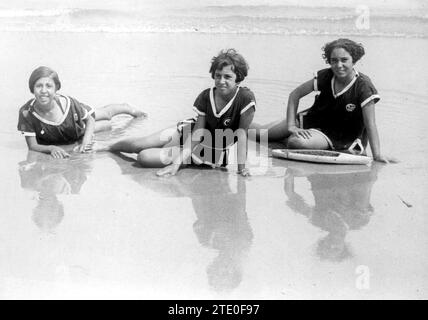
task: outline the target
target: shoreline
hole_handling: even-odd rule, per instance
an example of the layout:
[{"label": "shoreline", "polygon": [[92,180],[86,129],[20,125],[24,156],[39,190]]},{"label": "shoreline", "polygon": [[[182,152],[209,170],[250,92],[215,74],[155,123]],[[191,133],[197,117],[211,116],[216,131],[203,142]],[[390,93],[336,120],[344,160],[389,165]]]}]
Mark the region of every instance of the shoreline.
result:
[{"label": "shoreline", "polygon": [[317,33],[303,32],[276,33],[272,32],[256,32],[252,31],[244,32],[206,31],[180,30],[174,31],[170,30],[160,31],[161,30],[151,31],[146,30],[140,31],[139,30],[133,31],[119,31],[106,30],[106,31],[97,29],[91,30],[45,30],[30,30],[20,29],[12,30],[0,29],[0,33],[33,33],[59,34],[57,33],[66,34],[100,34],[125,35],[132,34],[145,35],[143,34],[152,35],[175,34],[189,34],[193,35],[198,34],[205,35],[246,36],[244,35],[265,36],[294,37],[313,37],[346,38],[352,38],[377,39],[381,39],[385,38],[390,39],[419,39],[423,40],[428,39],[428,35],[421,34],[419,35],[391,34],[386,33],[368,34],[355,32],[357,33],[329,33],[321,32]]}]

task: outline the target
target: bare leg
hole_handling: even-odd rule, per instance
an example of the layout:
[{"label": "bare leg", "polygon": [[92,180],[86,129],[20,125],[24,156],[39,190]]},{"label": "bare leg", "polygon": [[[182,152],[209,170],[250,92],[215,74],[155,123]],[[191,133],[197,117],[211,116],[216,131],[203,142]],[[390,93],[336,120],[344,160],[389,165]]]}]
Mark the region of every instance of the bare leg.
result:
[{"label": "bare leg", "polygon": [[112,127],[110,121],[105,120],[95,121],[95,128],[94,132],[96,133],[97,132],[111,130]]},{"label": "bare leg", "polygon": [[135,117],[145,116],[147,114],[133,107],[126,103],[122,103],[124,104],[110,104],[100,108],[95,111],[95,119],[96,121],[103,120],[111,120],[112,117],[119,114],[127,114],[132,116]]},{"label": "bare leg", "polygon": [[[257,130],[256,135],[257,140],[263,137],[268,133],[268,137],[269,141],[277,141],[282,140],[288,137],[289,133],[288,132],[288,128],[286,119],[282,119],[284,120],[279,120],[263,125],[258,124],[256,123],[252,123],[249,128],[250,129],[255,129]],[[260,131],[263,130],[263,132]]]},{"label": "bare leg", "polygon": [[140,165],[144,167],[155,168],[159,168],[164,167],[172,163],[173,159],[179,155],[180,151],[180,146],[172,146],[174,147],[155,148],[145,149],[140,152],[137,157],[137,160]]},{"label": "bare leg", "polygon": [[165,129],[148,136],[142,137],[132,137],[123,139],[111,145],[111,146],[106,149],[113,152],[140,153],[143,150],[147,149],[169,147],[176,146],[180,144],[180,135],[176,128],[172,126],[172,128]]},{"label": "bare leg", "polygon": [[312,149],[325,150],[330,149],[329,142],[323,134],[317,130],[309,129],[311,132],[311,137],[308,139],[295,135],[291,135],[288,139],[287,148],[294,149]]}]

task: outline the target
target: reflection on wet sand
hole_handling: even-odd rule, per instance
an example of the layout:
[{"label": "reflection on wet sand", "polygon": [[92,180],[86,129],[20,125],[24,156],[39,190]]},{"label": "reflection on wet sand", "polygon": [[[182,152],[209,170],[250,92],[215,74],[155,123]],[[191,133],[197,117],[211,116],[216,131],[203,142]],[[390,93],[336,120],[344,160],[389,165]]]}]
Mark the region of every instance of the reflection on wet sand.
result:
[{"label": "reflection on wet sand", "polygon": [[32,151],[28,151],[26,160],[19,162],[19,173],[21,181],[21,188],[38,192],[38,199],[37,204],[32,211],[32,220],[43,232],[52,233],[62,221],[64,217],[64,208],[62,202],[58,199],[58,195],[79,194],[81,188],[87,178],[87,174],[91,171],[91,160],[85,155],[74,157],[68,160],[59,159],[55,159],[48,155]]},{"label": "reflection on wet sand", "polygon": [[252,244],[253,234],[246,212],[246,179],[222,170],[195,168],[190,167],[183,170],[176,176],[165,178],[160,178],[155,175],[156,170],[139,168],[133,164],[133,160],[126,161],[127,156],[115,154],[111,156],[117,163],[121,169],[123,174],[129,175],[144,188],[155,192],[164,197],[190,197],[197,220],[193,223],[193,229],[199,242],[202,246],[216,250],[218,254],[207,267],[208,282],[211,288],[216,291],[229,291],[238,287],[242,280],[243,274],[242,266],[245,256]]},{"label": "reflection on wet sand", "polygon": [[252,242],[253,234],[246,214],[246,182],[245,178],[234,176],[221,172],[213,172],[208,180],[205,173],[197,172],[193,178],[193,183],[186,185],[188,194],[191,199],[197,218],[193,226],[194,231],[201,245],[217,250],[218,254],[210,264],[207,269],[208,280],[211,287],[216,291],[231,290],[239,286],[243,277],[242,261]]},{"label": "reflection on wet sand", "polygon": [[[284,191],[288,198],[287,204],[295,211],[306,216],[313,225],[327,232],[327,235],[317,241],[316,253],[321,259],[339,262],[352,256],[351,250],[346,241],[346,236],[349,230],[357,230],[367,225],[373,212],[373,208],[370,203],[370,196],[373,185],[377,178],[378,171],[382,165],[374,163],[371,167],[363,166],[334,165],[336,166],[294,162],[290,161],[286,173],[284,184]],[[311,206],[295,189],[295,178],[305,177],[310,184],[315,204]]]}]

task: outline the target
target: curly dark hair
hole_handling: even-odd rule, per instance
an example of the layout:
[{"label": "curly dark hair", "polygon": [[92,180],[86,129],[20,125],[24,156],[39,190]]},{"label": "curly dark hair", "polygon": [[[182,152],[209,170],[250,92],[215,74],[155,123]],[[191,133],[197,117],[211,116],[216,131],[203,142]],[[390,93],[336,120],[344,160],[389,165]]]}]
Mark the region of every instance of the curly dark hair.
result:
[{"label": "curly dark hair", "polygon": [[348,52],[351,56],[354,64],[355,63],[362,58],[361,57],[365,54],[364,46],[360,43],[357,43],[353,40],[341,38],[328,43],[322,48],[323,53],[322,56],[326,63],[330,65],[330,59],[332,51],[336,48],[342,48]]},{"label": "curly dark hair", "polygon": [[214,75],[216,70],[220,70],[225,67],[230,65],[237,76],[236,82],[238,83],[244,80],[248,73],[249,66],[246,61],[241,54],[237,53],[236,49],[227,49],[221,51],[218,55],[212,58],[211,62],[211,66],[209,70],[213,79],[214,79]]}]

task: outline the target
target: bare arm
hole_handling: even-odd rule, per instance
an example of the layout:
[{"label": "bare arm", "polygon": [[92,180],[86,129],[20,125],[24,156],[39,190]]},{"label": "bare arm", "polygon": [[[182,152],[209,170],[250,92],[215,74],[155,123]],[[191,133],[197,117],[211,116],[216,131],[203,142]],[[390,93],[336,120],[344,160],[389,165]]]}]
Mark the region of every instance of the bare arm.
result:
[{"label": "bare arm", "polygon": [[[186,161],[191,155],[194,148],[199,144],[202,137],[202,130],[198,130],[205,128],[206,118],[207,117],[199,115],[193,128],[192,134],[188,136],[184,142],[183,147],[173,158],[171,164],[160,170],[157,173],[158,176],[171,175],[175,175],[178,171],[181,165],[186,162]],[[189,148],[187,148],[188,145],[192,146]]]},{"label": "bare arm", "polygon": [[307,137],[311,135],[309,131],[297,128],[296,123],[296,116],[300,99],[314,91],[314,80],[312,79],[305,82],[292,91],[289,96],[287,108],[287,128],[290,134],[295,134],[300,135],[305,138],[309,138]]},{"label": "bare arm", "polygon": [[[200,143],[202,136],[203,138],[203,130],[199,130],[205,128],[206,121],[206,117],[204,116],[199,115],[192,130],[192,134],[188,136],[184,142],[184,147],[181,152],[180,157],[177,157],[174,162],[182,163],[187,161],[186,160],[191,156],[192,150]],[[190,149],[185,147],[189,145],[191,145]],[[189,142],[190,139],[190,144]]]},{"label": "bare arm", "polygon": [[248,143],[247,145],[248,137],[248,129],[254,117],[255,112],[254,108],[250,108],[250,109],[243,113],[240,119],[239,128],[237,131],[237,151],[238,173],[244,176],[249,176],[249,171],[245,169],[245,164],[247,159],[247,155]]},{"label": "bare arm", "polygon": [[375,105],[373,100],[366,105],[362,108],[363,112],[363,119],[368,135],[370,145],[373,157],[376,161],[388,163],[389,161],[381,154],[379,137],[375,119]]},{"label": "bare arm", "polygon": [[86,119],[84,120],[85,124],[85,132],[82,141],[82,143],[79,149],[79,152],[83,152],[91,150],[93,137],[95,128],[95,120],[92,116],[88,115]]},{"label": "bare arm", "polygon": [[36,137],[32,136],[26,136],[25,139],[29,150],[45,153],[50,155],[55,158],[66,158],[70,156],[65,150],[60,147],[53,145],[42,145],[37,143]]}]

